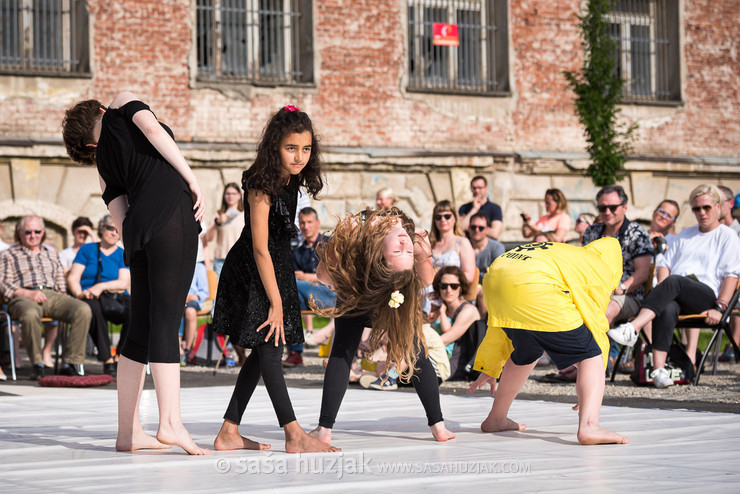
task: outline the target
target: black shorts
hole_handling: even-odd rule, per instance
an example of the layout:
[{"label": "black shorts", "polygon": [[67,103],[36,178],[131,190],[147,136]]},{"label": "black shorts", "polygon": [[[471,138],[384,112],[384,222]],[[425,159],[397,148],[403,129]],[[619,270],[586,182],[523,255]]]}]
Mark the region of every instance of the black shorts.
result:
[{"label": "black shorts", "polygon": [[563,369],[587,359],[602,354],[601,350],[588,329],[585,325],[581,326],[573,330],[562,332],[546,332],[522,329],[502,328],[512,342],[514,350],[511,356],[512,362],[517,365],[528,365],[534,362],[542,356],[543,352],[547,353],[558,369]]}]

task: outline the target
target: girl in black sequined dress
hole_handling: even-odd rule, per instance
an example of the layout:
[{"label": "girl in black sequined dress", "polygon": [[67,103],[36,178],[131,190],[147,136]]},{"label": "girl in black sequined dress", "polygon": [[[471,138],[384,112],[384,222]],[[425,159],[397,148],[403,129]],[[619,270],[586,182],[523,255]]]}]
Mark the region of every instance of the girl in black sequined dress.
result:
[{"label": "girl in black sequined dress", "polygon": [[323,186],[318,145],[310,118],[293,105],[288,105],[273,115],[266,126],[253,165],[243,173],[242,186],[245,192],[245,226],[240,238],[227,255],[220,277],[214,316],[214,324],[216,331],[230,336],[232,342],[252,350],[242,367],[232,397],[226,411],[223,424],[214,443],[216,450],[249,449],[266,449],[271,446],[252,441],[240,435],[238,429],[243,414],[261,376],[277,414],[280,426],[284,428],[286,452],[328,452],[337,450],[307,435],[296,420],[283,376],[281,363],[283,346],[303,343],[303,333],[290,242],[291,237],[297,233],[294,222],[299,187],[303,186],[314,197]]}]

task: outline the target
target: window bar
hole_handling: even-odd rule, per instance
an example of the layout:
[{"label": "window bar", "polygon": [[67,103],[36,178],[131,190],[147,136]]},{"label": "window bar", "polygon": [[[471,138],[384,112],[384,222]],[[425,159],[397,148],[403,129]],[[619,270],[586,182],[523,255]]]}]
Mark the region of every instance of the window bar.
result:
[{"label": "window bar", "polygon": [[660,71],[656,75],[656,100],[666,100],[670,99],[668,75],[669,71],[668,63],[670,42],[667,33],[667,22],[666,18],[667,14],[666,10],[667,8],[666,2],[662,1],[656,6],[656,11],[658,16],[656,24],[656,38],[660,42],[656,44],[657,60],[656,65],[660,65]]},{"label": "window bar", "polygon": [[77,38],[76,31],[70,28],[76,13],[76,0],[65,0],[65,4],[63,7],[62,18],[63,30],[62,28],[63,38],[70,41],[67,43],[63,43],[62,65],[61,70],[69,72],[78,72],[74,62],[76,58],[75,47]]},{"label": "window bar", "polygon": [[247,44],[244,55],[247,66],[247,76],[252,80],[259,80],[260,76],[259,55],[260,45],[262,41],[259,35],[259,13],[254,5],[257,0],[250,0],[247,6],[247,13],[245,25],[247,30],[245,33],[245,40],[247,40]]},{"label": "window bar", "polygon": [[297,0],[291,0],[291,7],[290,11],[294,14],[291,17],[291,39],[293,48],[291,51],[290,57],[286,57],[290,73],[290,79],[294,82],[302,82],[303,79],[300,64],[300,40],[302,33],[300,29],[300,17],[303,13],[298,9]]}]

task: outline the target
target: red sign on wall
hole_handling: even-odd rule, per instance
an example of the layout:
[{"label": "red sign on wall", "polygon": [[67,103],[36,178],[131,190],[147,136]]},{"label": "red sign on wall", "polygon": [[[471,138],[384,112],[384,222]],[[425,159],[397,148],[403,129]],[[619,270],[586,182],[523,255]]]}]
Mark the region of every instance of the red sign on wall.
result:
[{"label": "red sign on wall", "polygon": [[440,23],[433,23],[433,45],[438,46],[459,46],[458,26],[454,24]]}]

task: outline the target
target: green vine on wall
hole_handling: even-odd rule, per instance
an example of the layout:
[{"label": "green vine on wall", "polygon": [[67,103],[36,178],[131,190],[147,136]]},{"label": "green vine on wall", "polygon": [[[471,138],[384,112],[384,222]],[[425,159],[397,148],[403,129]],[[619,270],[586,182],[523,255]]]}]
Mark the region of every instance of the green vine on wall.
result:
[{"label": "green vine on wall", "polygon": [[591,162],[586,173],[597,187],[601,187],[615,183],[624,176],[624,164],[632,146],[636,124],[627,125],[618,123],[619,107],[624,81],[616,75],[618,46],[616,40],[610,36],[607,16],[614,6],[613,0],[590,0],[582,14],[578,15],[580,35],[585,55],[583,64],[580,71],[565,71],[564,75],[575,94],[575,112],[584,128]]}]

